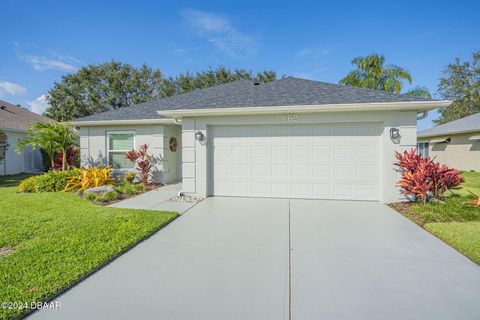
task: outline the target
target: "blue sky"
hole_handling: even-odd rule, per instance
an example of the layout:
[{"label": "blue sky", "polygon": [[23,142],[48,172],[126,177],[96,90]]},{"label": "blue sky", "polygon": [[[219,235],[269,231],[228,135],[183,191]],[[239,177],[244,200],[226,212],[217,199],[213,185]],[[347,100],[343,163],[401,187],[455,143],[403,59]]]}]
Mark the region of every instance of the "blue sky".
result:
[{"label": "blue sky", "polygon": [[[85,64],[106,62],[113,59],[138,66],[144,63],[161,70],[167,75],[175,75],[181,72],[203,70],[221,65],[231,68],[244,68],[256,71],[267,69],[275,70],[280,75],[290,75],[335,83],[351,70],[351,58],[372,53],[383,53],[389,62],[410,70],[414,80],[413,85],[427,86],[435,94],[441,70],[457,56],[468,59],[472,52],[480,49],[480,24],[478,20],[480,2],[476,1],[313,1],[217,1],[17,1],[3,0],[0,6],[3,20],[0,32],[0,99],[21,104],[40,113],[45,107],[44,95],[61,76]],[[434,112],[419,124],[420,129],[431,127],[431,119],[438,115]]]}]

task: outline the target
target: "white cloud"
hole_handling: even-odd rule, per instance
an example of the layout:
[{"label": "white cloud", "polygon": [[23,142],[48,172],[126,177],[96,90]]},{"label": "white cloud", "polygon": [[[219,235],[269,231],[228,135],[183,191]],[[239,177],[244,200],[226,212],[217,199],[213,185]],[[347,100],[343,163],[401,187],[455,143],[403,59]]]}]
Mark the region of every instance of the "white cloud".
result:
[{"label": "white cloud", "polygon": [[68,55],[61,54],[57,51],[52,49],[42,49],[39,45],[31,43],[26,43],[14,42],[14,47],[18,58],[23,61],[31,65],[34,69],[39,71],[52,70],[67,72],[75,72],[81,63],[78,59]]},{"label": "white cloud", "polygon": [[33,66],[34,69],[39,71],[52,70],[56,70],[68,72],[75,72],[78,68],[72,64],[64,61],[52,59],[43,56],[27,55],[23,55],[22,58],[23,60]]},{"label": "white cloud", "polygon": [[295,53],[294,56],[295,58],[312,57],[317,57],[329,54],[334,50],[330,48],[303,48]]},{"label": "white cloud", "polygon": [[257,47],[254,37],[241,32],[234,27],[228,17],[215,13],[197,10],[189,9],[182,12],[182,15],[186,24],[199,36],[206,39],[209,42],[219,51],[228,55],[235,57],[247,54],[250,55],[256,53]]},{"label": "white cloud", "polygon": [[0,82],[0,96],[2,96],[6,94],[13,96],[19,95],[23,95],[27,93],[27,89],[21,85],[10,82]]},{"label": "white cloud", "polygon": [[47,95],[43,94],[42,95],[33,100],[31,100],[27,101],[27,103],[30,107],[31,111],[36,113],[39,114],[43,114],[45,111],[49,106],[48,102],[47,104],[46,96]]}]

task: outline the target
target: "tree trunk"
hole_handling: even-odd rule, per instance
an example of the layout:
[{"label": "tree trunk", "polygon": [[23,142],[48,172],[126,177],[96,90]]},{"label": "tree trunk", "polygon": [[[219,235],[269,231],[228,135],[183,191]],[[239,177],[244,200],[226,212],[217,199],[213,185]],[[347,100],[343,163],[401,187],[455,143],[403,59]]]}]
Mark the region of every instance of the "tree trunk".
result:
[{"label": "tree trunk", "polygon": [[55,165],[54,159],[55,157],[55,153],[51,155],[49,155],[51,162],[51,166],[49,172],[51,169],[52,171]]},{"label": "tree trunk", "polygon": [[67,157],[67,149],[62,149],[62,171],[66,171]]}]

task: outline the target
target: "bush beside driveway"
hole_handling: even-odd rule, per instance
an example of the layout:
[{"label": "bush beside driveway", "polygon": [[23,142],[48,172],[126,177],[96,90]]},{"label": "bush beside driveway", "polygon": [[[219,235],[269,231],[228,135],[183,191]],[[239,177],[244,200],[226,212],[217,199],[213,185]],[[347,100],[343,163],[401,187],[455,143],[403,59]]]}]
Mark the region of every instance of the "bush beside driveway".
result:
[{"label": "bush beside driveway", "polygon": [[[47,301],[137,243],[155,232],[173,220],[178,214],[171,212],[166,212],[99,207],[69,192],[28,194],[17,193],[16,186],[25,175],[0,177],[0,261],[0,297],[2,302],[15,302]],[[26,311],[17,309],[0,309],[0,318],[16,317]]]}]

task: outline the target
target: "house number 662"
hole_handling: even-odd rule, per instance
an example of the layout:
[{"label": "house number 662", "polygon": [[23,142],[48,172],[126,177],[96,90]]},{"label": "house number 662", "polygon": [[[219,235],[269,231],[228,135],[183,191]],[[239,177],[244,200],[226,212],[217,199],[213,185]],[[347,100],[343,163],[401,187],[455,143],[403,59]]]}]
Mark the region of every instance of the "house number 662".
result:
[{"label": "house number 662", "polygon": [[298,120],[298,115],[294,114],[290,114],[288,115],[282,115],[281,120],[282,123],[284,123],[297,122]]}]

